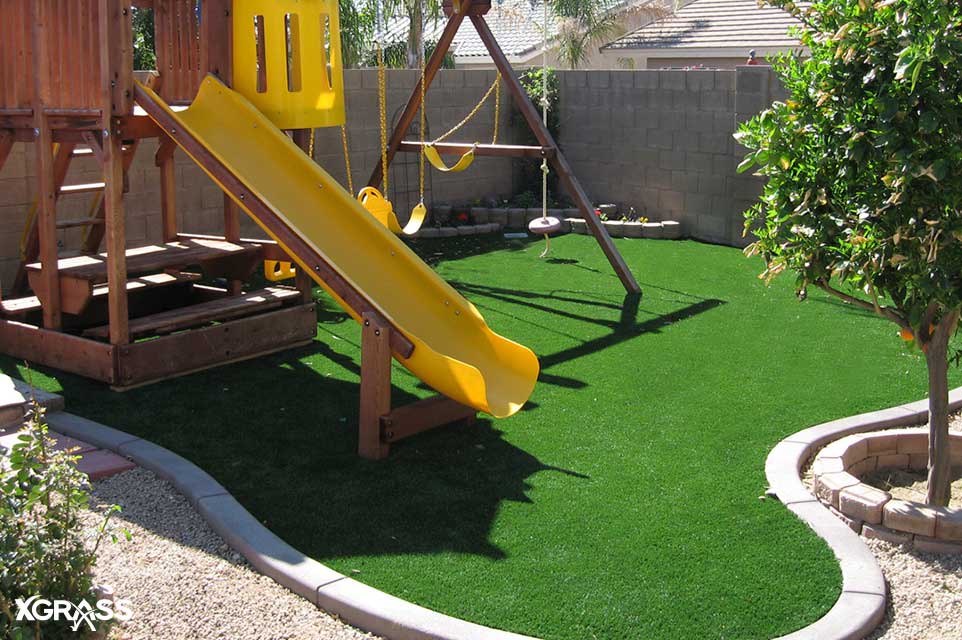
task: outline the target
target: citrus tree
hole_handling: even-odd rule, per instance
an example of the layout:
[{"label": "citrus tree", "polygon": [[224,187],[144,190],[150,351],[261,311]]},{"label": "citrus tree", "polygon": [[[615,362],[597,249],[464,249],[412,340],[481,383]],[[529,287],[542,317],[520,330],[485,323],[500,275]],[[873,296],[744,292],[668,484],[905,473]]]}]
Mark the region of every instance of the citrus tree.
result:
[{"label": "citrus tree", "polygon": [[755,168],[768,179],[760,202],[746,213],[746,228],[758,237],[748,250],[766,259],[765,279],[787,271],[796,275],[798,292],[801,298],[813,286],[896,323],[903,338],[917,345],[926,357],[929,386],[929,461],[927,502],[944,506],[950,498],[951,465],[948,437],[948,370],[950,340],[957,330],[962,302],[962,5],[956,0],[817,0],[801,7],[790,0],[766,0],[796,16],[803,25],[796,34],[811,53],[810,59],[784,55],[772,63],[790,95],[742,126],[736,137],[749,151],[739,170]]}]

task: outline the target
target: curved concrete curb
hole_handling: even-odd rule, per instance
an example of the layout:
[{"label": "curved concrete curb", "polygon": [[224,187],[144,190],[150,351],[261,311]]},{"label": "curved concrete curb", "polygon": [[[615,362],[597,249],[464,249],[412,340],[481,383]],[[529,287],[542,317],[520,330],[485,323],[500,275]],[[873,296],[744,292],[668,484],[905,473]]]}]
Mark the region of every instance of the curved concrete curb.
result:
[{"label": "curved concrete curb", "polygon": [[[211,526],[231,547],[243,555],[256,569],[321,608],[366,631],[397,640],[535,640],[524,636],[471,623],[415,605],[353,580],[300,553],[266,528],[233,498],[222,485],[197,466],[169,450],[132,435],[63,411],[46,415],[48,426],[60,433],[124,455],[172,484],[185,496]],[[885,613],[886,585],[876,560],[861,539],[807,491],[800,476],[801,468],[815,451],[831,441],[855,433],[922,423],[928,419],[927,399],[880,411],[845,418],[806,429],[781,441],[766,459],[766,476],[776,496],[830,545],[839,561],[843,575],[842,594],[831,610],[815,623],[786,636],[782,640],[858,640],[877,626]],[[962,387],[950,391],[950,411],[962,407]]]},{"label": "curved concrete curb", "polygon": [[[781,441],[769,454],[765,468],[770,488],[781,502],[813,529],[832,548],[841,567],[843,578],[842,593],[830,611],[815,623],[786,636],[782,640],[859,640],[875,629],[884,617],[887,593],[885,580],[874,556],[858,535],[820,503],[806,488],[801,477],[801,469],[816,451],[830,442],[851,434],[923,423],[928,419],[928,399],[882,410],[841,419],[805,429]],[[950,391],[950,411],[962,407],[962,387]]]},{"label": "curved concrete curb", "polygon": [[50,428],[63,434],[123,455],[167,481],[185,496],[212,528],[234,549],[245,557],[257,570],[326,611],[363,630],[395,640],[534,640],[529,637],[482,626],[442,614],[405,601],[351,579],[300,553],[266,528],[234,499],[223,486],[194,464],[167,449],[113,428],[65,412],[47,413],[46,420]]}]

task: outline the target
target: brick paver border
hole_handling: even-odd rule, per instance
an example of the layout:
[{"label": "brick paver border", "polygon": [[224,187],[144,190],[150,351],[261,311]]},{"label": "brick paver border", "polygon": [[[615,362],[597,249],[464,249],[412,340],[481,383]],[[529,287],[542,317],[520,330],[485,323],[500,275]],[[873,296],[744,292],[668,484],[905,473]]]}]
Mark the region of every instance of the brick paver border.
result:
[{"label": "brick paver border", "polygon": [[[832,608],[824,617],[807,627],[787,636],[785,640],[817,640],[830,638],[842,640],[858,640],[872,631],[884,618],[887,593],[885,580],[874,556],[857,534],[806,488],[801,475],[802,469],[817,451],[831,442],[850,435],[894,427],[912,426],[925,423],[928,418],[928,400],[922,400],[879,411],[853,416],[811,427],[786,438],[773,449],[766,460],[766,474],[771,490],[785,506],[805,522],[830,545],[838,560],[843,574],[842,593]],[[848,487],[859,485],[845,482],[847,474],[843,468],[832,474],[840,476],[819,489],[825,499],[835,504]],[[962,407],[962,387],[950,391],[950,411]],[[832,461],[826,459],[826,472]]]}]

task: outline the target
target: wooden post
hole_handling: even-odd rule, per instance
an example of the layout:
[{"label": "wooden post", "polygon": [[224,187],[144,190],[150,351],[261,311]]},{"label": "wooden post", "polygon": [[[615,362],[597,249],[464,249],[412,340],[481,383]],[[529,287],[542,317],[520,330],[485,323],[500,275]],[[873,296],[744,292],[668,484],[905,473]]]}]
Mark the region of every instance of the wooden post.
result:
[{"label": "wooden post", "polygon": [[123,345],[129,343],[126,255],[126,231],[123,192],[124,158],[119,126],[113,115],[127,113],[127,106],[132,98],[131,91],[125,87],[127,76],[133,74],[129,62],[131,44],[123,38],[130,33],[130,18],[128,5],[117,0],[100,0],[100,30],[101,38],[100,61],[103,81],[102,136],[102,154],[104,177],[104,205],[107,264],[109,338],[112,345]]},{"label": "wooden post", "polygon": [[34,55],[33,60],[34,93],[32,105],[35,130],[35,146],[38,196],[37,223],[39,247],[44,293],[42,302],[43,327],[59,331],[62,327],[56,221],[56,192],[52,135],[45,111],[51,89],[48,75],[50,66],[46,27],[49,7],[43,2],[30,3],[33,10],[33,25],[32,34]]},{"label": "wooden post", "polygon": [[[430,86],[443,61],[464,18],[471,8],[472,0],[462,0],[459,11],[451,15],[443,31],[431,56],[425,65],[424,76],[426,88]],[[417,114],[421,99],[421,80],[419,79],[411,94],[388,143],[387,156],[387,166],[389,167],[400,145]],[[388,169],[383,166],[379,158],[367,185],[377,187],[381,183],[384,171]]]},{"label": "wooden post", "polygon": [[4,130],[0,132],[0,169],[1,171],[12,149],[13,143],[14,141],[12,133],[9,131]]},{"label": "wooden post", "polygon": [[510,64],[489,28],[483,16],[471,14],[470,18],[507,87],[514,98],[516,105],[542,147],[551,148],[557,150],[548,159],[567,191],[572,196],[593,234],[628,293],[640,293],[641,289],[623,258],[614,245],[604,226],[595,215],[591,203],[544,123],[538,111],[528,97],[517,78]]},{"label": "wooden post", "polygon": [[215,74],[226,84],[230,86],[232,82],[232,31],[231,0],[205,0],[201,4],[202,15],[201,26],[202,30],[201,67],[208,72]]},{"label": "wooden post", "polygon": [[164,137],[155,156],[155,164],[160,170],[161,213],[163,242],[174,242],[177,238],[176,187],[176,178],[174,156],[176,148],[176,143],[168,137]]},{"label": "wooden post", "polygon": [[390,326],[382,321],[378,313],[367,312],[362,315],[362,332],[359,433],[358,453],[361,457],[369,459],[383,459],[389,454],[389,445],[382,441],[381,432],[381,417],[389,413],[391,405],[391,373],[392,357],[390,345]]}]

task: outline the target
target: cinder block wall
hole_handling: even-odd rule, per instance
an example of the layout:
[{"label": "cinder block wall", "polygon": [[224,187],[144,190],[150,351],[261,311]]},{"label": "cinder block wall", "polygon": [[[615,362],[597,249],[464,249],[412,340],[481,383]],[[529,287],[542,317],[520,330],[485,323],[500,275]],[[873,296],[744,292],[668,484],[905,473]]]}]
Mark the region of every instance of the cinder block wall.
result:
[{"label": "cinder block wall", "polygon": [[781,95],[781,88],[768,67],[744,66],[725,71],[625,70],[560,72],[560,107],[561,119],[559,143],[590,197],[596,202],[607,201],[635,207],[637,212],[655,221],[671,219],[682,221],[686,234],[703,241],[744,246],[742,212],[756,200],[763,184],[760,178],[735,172],[745,150],[732,139],[738,123],[753,116]]},{"label": "cinder block wall", "polygon": [[[17,144],[0,174],[0,287],[11,283],[18,260],[20,240],[28,209],[34,197],[35,156],[31,145]],[[364,186],[380,154],[377,78],[376,70],[346,70],[348,133],[355,190]],[[161,240],[159,173],[153,162],[157,141],[143,140],[128,175],[130,190],[125,196],[129,245],[140,245]],[[468,171],[458,174],[443,174],[426,167],[426,202],[466,203],[491,195],[511,195],[513,170],[511,160],[478,157]],[[427,95],[428,140],[434,138],[460,121],[474,106],[494,80],[495,71],[442,70]],[[178,227],[185,232],[221,233],[223,229],[223,192],[180,150],[176,152]],[[418,182],[417,154],[398,154],[389,177],[391,197],[402,220],[417,202]],[[322,166],[345,186],[346,175],[339,127],[316,131],[315,157]],[[392,71],[387,74],[388,124],[389,131],[418,80],[418,71]],[[490,142],[493,128],[494,96],[472,120],[453,136],[451,140]],[[58,220],[85,218],[92,194],[62,197],[58,205]],[[93,159],[83,158],[74,160],[66,184],[102,181],[101,173]],[[508,143],[513,141],[510,120],[510,100],[503,90],[499,140]],[[59,239],[64,249],[77,248],[84,232],[83,228],[61,230]],[[263,233],[245,216],[241,232],[263,238]],[[456,158],[446,158],[451,165]]]},{"label": "cinder block wall", "polygon": [[[742,67],[729,71],[560,71],[560,143],[579,179],[594,202],[617,202],[655,220],[682,220],[687,234],[700,240],[742,246],[742,213],[758,196],[762,183],[759,178],[734,173],[744,151],[731,138],[738,124],[783,95],[779,84],[767,67]],[[29,145],[18,144],[0,174],[0,284],[9,283],[17,263],[18,247],[35,180],[34,155]],[[364,185],[379,156],[377,73],[373,70],[347,70],[346,75],[349,143],[355,190]],[[467,172],[447,175],[427,168],[426,202],[468,203],[486,196],[507,197],[513,193],[515,175],[511,160],[478,157]],[[460,121],[474,106],[495,78],[494,70],[443,70],[427,94],[428,139],[433,139]],[[138,245],[160,240],[160,203],[158,171],[153,162],[157,141],[144,140],[129,173],[130,191],[125,195],[129,244]],[[222,230],[223,200],[220,190],[181,151],[177,151],[177,197],[180,228],[187,232],[218,233]],[[417,201],[418,179],[417,154],[398,154],[390,175],[390,196],[403,221]],[[317,161],[341,183],[347,183],[339,128],[317,131],[314,153]],[[418,79],[418,71],[392,71],[387,74],[388,118],[390,130]],[[494,98],[451,140],[491,142]],[[85,217],[90,196],[63,197],[57,207],[59,221]],[[100,181],[99,171],[91,158],[74,162],[67,184]],[[510,122],[510,97],[502,91],[499,141],[509,143],[516,137]],[[83,229],[61,230],[60,241],[65,249],[78,247]],[[250,220],[244,220],[243,233],[261,235]]]}]

